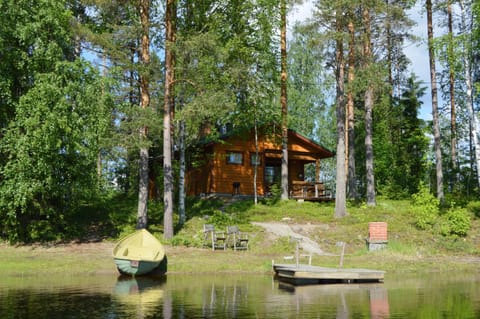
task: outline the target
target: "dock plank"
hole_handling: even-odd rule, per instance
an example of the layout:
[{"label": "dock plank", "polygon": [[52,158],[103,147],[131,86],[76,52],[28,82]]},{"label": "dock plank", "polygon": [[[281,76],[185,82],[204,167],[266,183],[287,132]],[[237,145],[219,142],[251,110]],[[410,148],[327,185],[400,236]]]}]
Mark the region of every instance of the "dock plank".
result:
[{"label": "dock plank", "polygon": [[383,282],[385,272],[380,270],[365,269],[359,268],[334,268],[314,266],[304,265],[299,265],[298,267],[295,265],[281,264],[277,264],[273,266],[276,276],[281,280],[286,280],[290,282],[297,282],[302,284],[306,283],[339,282],[357,283],[366,282]]}]

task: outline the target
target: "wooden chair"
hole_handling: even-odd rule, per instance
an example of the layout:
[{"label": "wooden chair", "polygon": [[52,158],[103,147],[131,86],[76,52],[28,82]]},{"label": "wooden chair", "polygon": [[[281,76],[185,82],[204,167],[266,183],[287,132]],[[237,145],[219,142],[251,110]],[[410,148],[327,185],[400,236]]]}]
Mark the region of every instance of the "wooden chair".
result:
[{"label": "wooden chair", "polygon": [[249,238],[248,233],[241,232],[238,227],[239,226],[228,226],[227,229],[227,234],[228,240],[226,241],[232,245],[234,250],[248,250]]},{"label": "wooden chair", "polygon": [[204,230],[203,228],[204,238],[204,246],[207,247],[211,247],[213,251],[214,250],[217,249],[221,249],[225,250],[226,248],[226,243],[227,237],[223,231],[216,231],[214,225],[212,224],[204,224]]}]

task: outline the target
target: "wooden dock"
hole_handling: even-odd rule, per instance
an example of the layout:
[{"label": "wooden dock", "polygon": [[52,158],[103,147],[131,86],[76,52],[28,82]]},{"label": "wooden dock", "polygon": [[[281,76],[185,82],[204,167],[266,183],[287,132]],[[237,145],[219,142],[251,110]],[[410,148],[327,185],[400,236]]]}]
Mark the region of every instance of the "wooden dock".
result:
[{"label": "wooden dock", "polygon": [[345,268],[331,268],[307,265],[283,264],[274,264],[273,267],[276,276],[279,280],[288,282],[296,285],[311,284],[345,283],[364,283],[383,282],[385,271],[367,269]]}]

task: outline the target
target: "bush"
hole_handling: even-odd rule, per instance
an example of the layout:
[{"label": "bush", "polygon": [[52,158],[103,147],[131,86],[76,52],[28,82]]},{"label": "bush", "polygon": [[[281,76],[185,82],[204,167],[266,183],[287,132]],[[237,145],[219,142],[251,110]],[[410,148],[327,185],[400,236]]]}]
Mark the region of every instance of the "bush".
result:
[{"label": "bush", "polygon": [[467,235],[469,230],[471,226],[470,214],[467,209],[461,208],[457,208],[453,207],[448,210],[446,214],[442,217],[441,226],[441,231],[442,235],[447,236],[458,236],[463,237]]},{"label": "bush", "polygon": [[244,224],[248,223],[248,219],[244,214],[232,213],[225,213],[219,210],[216,210],[212,216],[211,216],[207,219],[207,223],[212,224],[213,224],[217,227],[224,227],[234,225]]},{"label": "bush", "polygon": [[431,228],[434,224],[439,214],[439,201],[434,195],[430,193],[428,188],[421,183],[419,190],[416,194],[412,195],[413,202],[412,207],[412,211],[415,217],[415,224],[418,228],[423,230]]},{"label": "bush", "polygon": [[277,203],[280,200],[282,191],[280,185],[276,183],[270,186],[270,196],[265,197],[264,202],[267,205],[273,205]]},{"label": "bush", "polygon": [[480,218],[480,201],[472,201],[474,202],[470,202],[467,206],[468,211],[469,211],[476,215],[475,216]]}]

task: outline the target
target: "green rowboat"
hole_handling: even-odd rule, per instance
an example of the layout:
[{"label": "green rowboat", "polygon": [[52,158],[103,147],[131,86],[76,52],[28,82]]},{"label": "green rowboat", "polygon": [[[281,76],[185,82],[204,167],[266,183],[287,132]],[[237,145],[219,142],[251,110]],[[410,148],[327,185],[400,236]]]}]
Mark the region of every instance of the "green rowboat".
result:
[{"label": "green rowboat", "polygon": [[121,274],[130,275],[142,275],[147,274],[159,266],[165,256],[165,250],[162,244],[150,233],[144,229],[140,229],[120,240],[114,248],[113,251],[113,255],[116,266]]}]

